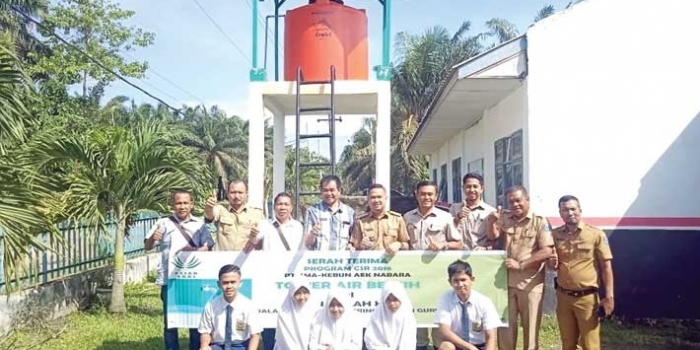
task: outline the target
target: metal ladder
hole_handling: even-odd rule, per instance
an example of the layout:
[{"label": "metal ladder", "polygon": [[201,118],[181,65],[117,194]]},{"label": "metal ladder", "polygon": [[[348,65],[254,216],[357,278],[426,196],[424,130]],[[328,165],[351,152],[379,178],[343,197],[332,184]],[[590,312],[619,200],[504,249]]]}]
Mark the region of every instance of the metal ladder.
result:
[{"label": "metal ladder", "polygon": [[[305,192],[301,191],[301,173],[303,169],[319,167],[330,167],[330,175],[336,175],[335,136],[335,85],[336,75],[335,66],[330,66],[330,80],[324,81],[304,81],[303,74],[301,67],[297,67],[296,88],[296,128],[295,149],[296,153],[295,170],[295,186],[294,195],[295,215],[300,219],[300,209],[299,205],[301,196],[317,195],[321,192]],[[329,139],[330,157],[330,162],[301,163],[300,152],[301,140],[316,139],[321,139],[324,138]],[[305,85],[324,85],[330,83],[330,106],[326,107],[321,107],[303,108],[301,105],[301,87]],[[314,112],[324,112],[328,113],[328,119],[318,119],[317,122],[324,121],[328,121],[329,130],[328,133],[314,134],[300,134],[301,115],[305,113],[312,113]]]}]

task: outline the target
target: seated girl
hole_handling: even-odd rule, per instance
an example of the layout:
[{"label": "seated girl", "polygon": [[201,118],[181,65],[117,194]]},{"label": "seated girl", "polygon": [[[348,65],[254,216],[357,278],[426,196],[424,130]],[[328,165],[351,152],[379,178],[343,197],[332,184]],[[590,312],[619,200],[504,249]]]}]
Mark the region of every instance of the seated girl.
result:
[{"label": "seated girl", "polygon": [[331,290],[328,294],[323,308],[317,312],[315,321],[311,328],[309,344],[309,350],[362,350],[362,324],[353,308],[353,304],[347,292],[342,290]]},{"label": "seated girl", "polygon": [[292,281],[289,285],[289,289],[288,294],[278,314],[277,326],[275,336],[275,343],[274,350],[287,350],[308,349],[311,326],[314,320],[314,313],[318,310],[311,305],[306,305],[310,295],[310,284],[306,281]]},{"label": "seated girl", "polygon": [[367,350],[393,350],[416,349],[417,331],[417,323],[413,313],[413,307],[411,302],[402,283],[395,281],[388,281],[382,290],[381,303],[372,314],[364,336],[364,340]]}]

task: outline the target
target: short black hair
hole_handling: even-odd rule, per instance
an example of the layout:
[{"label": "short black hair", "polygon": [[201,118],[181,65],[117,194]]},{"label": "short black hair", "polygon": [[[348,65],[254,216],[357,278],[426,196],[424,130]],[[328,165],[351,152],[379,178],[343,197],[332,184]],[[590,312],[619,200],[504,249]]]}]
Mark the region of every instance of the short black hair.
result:
[{"label": "short black hair", "polygon": [[240,277],[241,275],[241,271],[239,266],[232,264],[229,264],[222,266],[220,270],[218,276],[220,280],[224,274],[233,273],[237,273]]},{"label": "short black hair", "polygon": [[529,200],[529,196],[528,191],[523,185],[515,185],[511,187],[507,189],[507,190],[505,193],[506,197],[512,193],[520,191],[523,195],[525,197]]},{"label": "short black hair", "polygon": [[580,209],[580,202],[578,198],[572,195],[565,195],[561,197],[558,202],[558,206],[561,207],[561,205],[571,200],[576,201]]},{"label": "short black hair", "polygon": [[319,184],[321,188],[325,185],[326,185],[330,182],[333,181],[337,184],[336,185],[339,190],[342,188],[342,183],[339,177],[335,175],[327,175],[322,177]]},{"label": "short black hair", "polygon": [[238,179],[230,182],[227,187],[227,191],[230,191],[230,187],[235,184],[243,184],[247,193],[248,187],[247,189],[247,184],[242,180]]},{"label": "short black hair", "polygon": [[172,197],[173,203],[174,201],[174,199],[177,194],[185,194],[189,195],[190,201],[194,201],[194,198],[191,191],[184,189],[175,189],[174,191],[173,189]]},{"label": "short black hair", "polygon": [[415,189],[417,191],[419,191],[420,188],[427,186],[432,186],[435,188],[436,192],[439,192],[439,188],[436,182],[429,180],[425,180],[418,182]]},{"label": "short black hair", "polygon": [[482,186],[484,185],[483,176],[477,173],[475,173],[471,172],[473,173],[468,173],[465,175],[464,176],[462,180],[462,184],[466,183],[467,180],[471,178],[471,179],[475,179],[479,181],[480,185]]},{"label": "short black hair", "polygon": [[381,189],[385,191],[386,193],[386,188],[381,184],[377,183],[373,183],[375,184],[370,185],[367,190],[367,194],[368,192],[374,189]]},{"label": "short black hair", "polygon": [[292,195],[286,192],[279,192],[275,197],[273,201],[274,204],[276,204],[279,198],[285,197],[290,199],[290,201],[293,201],[293,199]]},{"label": "short black hair", "polygon": [[453,276],[458,274],[463,273],[467,274],[469,277],[473,277],[472,273],[472,269],[469,263],[465,261],[460,260],[456,260],[448,266],[448,279],[451,280]]}]

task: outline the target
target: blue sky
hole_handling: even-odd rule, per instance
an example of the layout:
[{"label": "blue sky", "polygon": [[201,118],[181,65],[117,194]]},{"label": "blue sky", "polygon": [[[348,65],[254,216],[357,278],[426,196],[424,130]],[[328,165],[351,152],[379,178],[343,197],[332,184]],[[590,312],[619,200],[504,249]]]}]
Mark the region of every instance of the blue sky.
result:
[{"label": "blue sky", "polygon": [[[252,51],[251,16],[251,0],[117,0],[121,7],[137,12],[128,23],[155,33],[155,42],[152,46],[129,52],[125,58],[144,60],[149,63],[150,69],[144,79],[131,80],[173,106],[204,104],[208,106],[217,105],[230,115],[235,114],[245,119],[249,70]],[[550,3],[558,11],[564,8],[570,0],[393,0],[392,38],[400,31],[419,33],[434,25],[442,25],[452,32],[465,20],[471,21],[473,34],[484,31],[483,23],[494,17],[503,18],[515,23],[520,33],[524,32],[531,23],[537,11],[545,5]],[[370,67],[377,65],[381,59],[381,6],[378,0],[346,0],[345,4],[353,7],[366,9],[369,17]],[[130,96],[138,102],[157,103],[124,83],[115,82],[107,89],[105,101],[116,95]],[[361,126],[361,118],[345,118],[337,140],[338,155],[351,134]],[[258,18],[259,34],[259,65],[263,64],[264,20]],[[273,13],[274,0],[267,0],[259,3],[262,18]],[[303,0],[287,0],[281,9],[281,13],[308,3]],[[235,46],[223,35],[198,7],[198,2],[232,40]],[[268,79],[274,79],[271,44],[268,56]],[[287,125],[293,128],[292,118],[287,118]],[[280,76],[283,76],[283,64],[280,62]],[[280,37],[282,51],[283,36]],[[283,29],[283,19],[279,25]]]}]

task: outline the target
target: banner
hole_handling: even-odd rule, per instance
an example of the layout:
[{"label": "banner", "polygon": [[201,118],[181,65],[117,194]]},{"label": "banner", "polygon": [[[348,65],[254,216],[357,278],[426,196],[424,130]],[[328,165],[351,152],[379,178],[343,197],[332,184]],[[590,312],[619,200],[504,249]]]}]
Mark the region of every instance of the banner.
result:
[{"label": "banner", "polygon": [[507,277],[504,251],[476,251],[472,252],[454,251],[431,252],[427,251],[400,251],[394,256],[388,256],[382,251],[322,251],[276,252],[253,251],[249,254],[238,252],[180,252],[172,256],[170,260],[167,296],[167,322],[169,328],[197,328],[206,301],[222,295],[218,283],[218,271],[225,264],[237,264],[242,270],[242,280],[239,293],[249,298],[258,307],[264,328],[276,328],[277,313],[288,292],[288,282],[294,278],[301,276],[311,282],[310,305],[322,306],[329,289],[338,288],[346,290],[353,300],[355,309],[366,322],[380,301],[384,281],[395,280],[403,283],[414,306],[414,313],[420,327],[433,326],[433,319],[438,301],[442,294],[453,289],[448,281],[447,268],[453,262],[460,259],[468,262],[472,267],[474,278],[473,289],[489,297],[494,303],[503,323],[507,325]]}]

